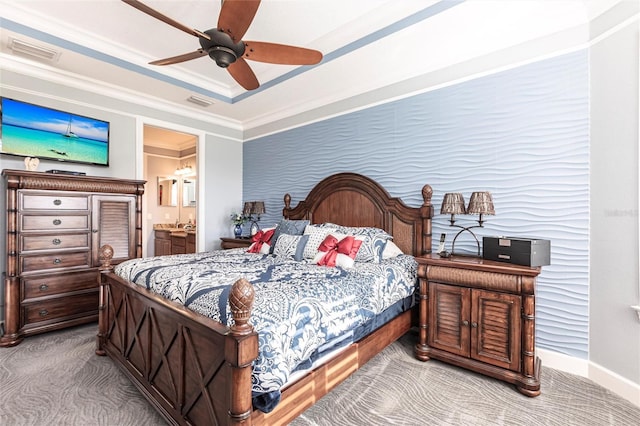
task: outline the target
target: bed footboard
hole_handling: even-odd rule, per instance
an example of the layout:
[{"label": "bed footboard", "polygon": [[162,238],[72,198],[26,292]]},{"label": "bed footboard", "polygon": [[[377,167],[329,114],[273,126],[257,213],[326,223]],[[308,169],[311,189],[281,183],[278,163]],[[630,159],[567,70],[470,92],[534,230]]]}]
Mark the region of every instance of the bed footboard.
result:
[{"label": "bed footboard", "polygon": [[249,321],[254,295],[253,286],[242,278],[233,285],[229,299],[235,325],[227,327],[211,319],[198,315],[182,306],[164,299],[145,289],[123,280],[114,273],[110,262],[113,251],[110,246],[103,246],[99,252],[103,263],[99,276],[100,292],[99,321],[96,354],[110,356],[146,397],[171,424],[191,424],[250,425],[252,412],[251,389],[252,364],[258,354],[258,338]]}]

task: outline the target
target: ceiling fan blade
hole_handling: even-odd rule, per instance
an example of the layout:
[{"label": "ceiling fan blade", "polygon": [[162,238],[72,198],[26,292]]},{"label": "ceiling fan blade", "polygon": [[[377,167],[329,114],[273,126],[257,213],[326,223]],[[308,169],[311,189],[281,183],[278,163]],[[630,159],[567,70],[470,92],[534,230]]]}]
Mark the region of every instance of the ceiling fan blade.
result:
[{"label": "ceiling fan blade", "polygon": [[208,40],[211,38],[208,35],[202,32],[195,29],[192,29],[169,17],[152,8],[137,0],[121,0],[125,3],[151,16],[176,28],[194,36],[198,37],[202,37]]},{"label": "ceiling fan blade", "polygon": [[222,6],[219,17],[217,28],[230,35],[235,43],[239,42],[245,34],[255,15],[260,4],[260,0],[224,0]]},{"label": "ceiling fan blade", "polygon": [[318,51],[299,47],[272,43],[252,41],[244,41],[245,47],[245,52],[243,56],[246,59],[262,62],[278,64],[293,65],[312,65],[321,61],[323,57],[322,53]]},{"label": "ceiling fan blade", "polygon": [[207,52],[201,49],[197,49],[199,50],[192,52],[172,57],[158,60],[150,62],[149,64],[154,65],[167,65],[179,63],[198,58],[207,55]]},{"label": "ceiling fan blade", "polygon": [[241,57],[236,59],[236,61],[229,65],[227,69],[232,77],[243,87],[247,90],[252,90],[257,89],[260,85],[254,73],[246,61]]}]

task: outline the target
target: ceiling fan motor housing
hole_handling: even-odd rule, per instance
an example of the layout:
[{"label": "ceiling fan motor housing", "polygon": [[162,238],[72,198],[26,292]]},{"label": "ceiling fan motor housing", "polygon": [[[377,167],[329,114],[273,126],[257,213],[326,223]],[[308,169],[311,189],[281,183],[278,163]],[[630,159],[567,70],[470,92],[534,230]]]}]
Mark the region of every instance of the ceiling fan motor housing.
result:
[{"label": "ceiling fan motor housing", "polygon": [[226,33],[217,29],[211,29],[203,32],[210,36],[210,41],[200,36],[199,41],[201,46],[216,63],[220,67],[225,68],[236,61],[236,59],[244,54],[245,46],[243,42],[234,43],[230,36]]}]

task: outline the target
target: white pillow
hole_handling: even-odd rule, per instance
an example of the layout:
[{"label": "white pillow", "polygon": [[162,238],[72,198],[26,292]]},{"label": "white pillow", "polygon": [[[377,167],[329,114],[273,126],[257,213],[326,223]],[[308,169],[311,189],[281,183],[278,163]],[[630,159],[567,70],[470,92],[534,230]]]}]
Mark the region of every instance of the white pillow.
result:
[{"label": "white pillow", "polygon": [[[352,252],[349,254],[337,253],[335,260],[335,265],[327,264],[327,266],[334,266],[346,269],[352,268],[354,265],[354,260],[356,257],[357,253],[363,242],[364,237],[357,237],[336,233],[331,233],[326,238],[333,236],[338,243],[347,237],[352,237],[355,241],[352,247]],[[321,251],[319,246],[317,254],[313,257],[313,262],[317,264],[327,255],[327,251]],[[322,241],[320,245],[322,248]]]},{"label": "white pillow", "polygon": [[321,226],[333,228],[338,232],[348,235],[360,236],[364,237],[363,243],[359,250],[356,258],[356,262],[368,262],[379,263],[382,259],[382,254],[386,242],[392,239],[393,237],[385,231],[379,228],[373,227],[355,227],[338,225],[330,223],[326,223]]},{"label": "white pillow", "polygon": [[[260,247],[259,252],[261,254],[269,254],[270,252],[270,248],[274,243],[275,242],[273,238],[275,234],[272,234],[269,240],[262,243]],[[260,230],[263,234],[267,233],[270,231],[275,230],[275,227],[269,227],[271,228],[267,228]],[[257,243],[258,245],[258,243],[254,241],[250,246],[248,250],[248,252],[252,252],[251,249],[252,251]],[[260,232],[253,237],[254,238],[258,235],[260,235]]]},{"label": "white pillow", "polygon": [[386,242],[385,247],[382,253],[382,259],[388,259],[396,257],[399,255],[404,254],[400,248],[393,242],[389,240],[389,241]]},{"label": "white pillow", "polygon": [[304,249],[303,256],[306,259],[313,259],[318,251],[318,247],[323,241],[326,237],[329,234],[336,231],[334,228],[323,228],[310,225],[305,227],[304,235],[309,235],[309,238]]}]

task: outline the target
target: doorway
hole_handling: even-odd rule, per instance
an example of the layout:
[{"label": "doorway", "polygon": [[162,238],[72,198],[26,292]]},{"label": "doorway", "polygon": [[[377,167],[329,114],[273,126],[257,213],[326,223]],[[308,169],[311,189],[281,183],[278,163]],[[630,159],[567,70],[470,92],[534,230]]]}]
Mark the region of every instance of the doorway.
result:
[{"label": "doorway", "polygon": [[197,203],[198,162],[197,154],[198,136],[192,134],[148,124],[143,124],[143,175],[147,183],[143,199],[145,218],[143,226],[143,256],[153,256],[155,252],[155,229],[163,227],[170,228],[185,228],[197,232]]}]

